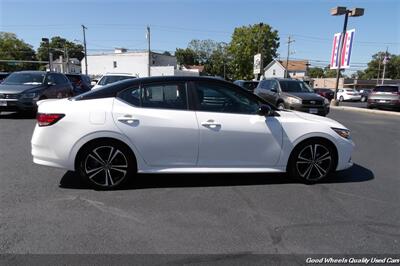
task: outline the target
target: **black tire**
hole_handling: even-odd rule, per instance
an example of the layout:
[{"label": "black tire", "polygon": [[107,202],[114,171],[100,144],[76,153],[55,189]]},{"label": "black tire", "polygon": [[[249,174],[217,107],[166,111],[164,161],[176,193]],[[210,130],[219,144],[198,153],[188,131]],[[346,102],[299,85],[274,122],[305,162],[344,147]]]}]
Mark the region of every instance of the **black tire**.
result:
[{"label": "black tire", "polygon": [[114,140],[103,139],[101,140],[91,142],[83,147],[83,148],[79,153],[76,164],[78,173],[88,185],[95,189],[104,190],[110,190],[121,187],[126,183],[128,179],[135,175],[137,171],[136,162],[135,158],[131,150],[126,145]]},{"label": "black tire", "polygon": [[340,96],[339,98],[339,102],[343,102],[344,100],[343,96]]},{"label": "black tire", "polygon": [[[331,143],[327,141],[319,139],[310,139],[312,140],[305,141],[296,146],[289,159],[287,171],[290,176],[296,178],[304,183],[309,184],[315,183],[327,177],[335,169],[337,160],[335,150]],[[314,158],[312,158],[314,153]]]}]

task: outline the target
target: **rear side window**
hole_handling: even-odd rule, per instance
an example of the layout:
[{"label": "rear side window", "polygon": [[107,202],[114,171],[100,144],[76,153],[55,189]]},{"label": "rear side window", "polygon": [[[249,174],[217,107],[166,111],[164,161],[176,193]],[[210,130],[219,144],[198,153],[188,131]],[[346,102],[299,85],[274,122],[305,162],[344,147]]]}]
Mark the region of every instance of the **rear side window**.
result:
[{"label": "rear side window", "polygon": [[146,85],[142,87],[142,92],[141,96],[142,100],[142,107],[154,108],[169,109],[187,110],[187,105],[186,88],[185,83],[171,83],[169,84],[164,84]]},{"label": "rear side window", "polygon": [[119,98],[128,103],[135,106],[139,107],[140,105],[140,91],[139,86],[134,86],[134,87],[127,89],[118,94],[118,98]]},{"label": "rear side window", "polygon": [[259,86],[261,89],[265,89],[267,90],[271,89],[271,81],[269,80],[263,80],[265,81],[261,81]]},{"label": "rear side window", "polygon": [[381,86],[374,88],[373,92],[397,92],[399,91],[399,87],[393,86]]}]

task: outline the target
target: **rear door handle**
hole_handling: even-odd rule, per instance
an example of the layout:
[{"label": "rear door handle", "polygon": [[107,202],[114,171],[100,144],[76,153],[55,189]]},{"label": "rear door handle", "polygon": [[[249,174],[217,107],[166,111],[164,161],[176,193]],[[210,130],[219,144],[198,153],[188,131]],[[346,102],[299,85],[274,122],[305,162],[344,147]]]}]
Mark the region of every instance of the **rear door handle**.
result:
[{"label": "rear door handle", "polygon": [[217,122],[215,122],[215,121],[211,119],[203,122],[201,122],[201,124],[202,126],[210,128],[216,128],[221,127],[221,124]]},{"label": "rear door handle", "polygon": [[135,119],[132,115],[125,115],[117,118],[118,121],[130,124],[139,122],[139,119]]}]

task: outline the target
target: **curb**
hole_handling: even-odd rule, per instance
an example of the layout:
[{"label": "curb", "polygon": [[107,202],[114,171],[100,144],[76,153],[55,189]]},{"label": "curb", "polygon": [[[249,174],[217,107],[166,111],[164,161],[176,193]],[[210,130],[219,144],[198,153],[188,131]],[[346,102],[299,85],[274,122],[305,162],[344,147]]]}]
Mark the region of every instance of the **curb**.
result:
[{"label": "curb", "polygon": [[377,114],[388,115],[400,116],[400,112],[393,111],[379,110],[370,109],[364,108],[355,107],[345,106],[330,106],[331,109],[344,110],[360,112]]}]

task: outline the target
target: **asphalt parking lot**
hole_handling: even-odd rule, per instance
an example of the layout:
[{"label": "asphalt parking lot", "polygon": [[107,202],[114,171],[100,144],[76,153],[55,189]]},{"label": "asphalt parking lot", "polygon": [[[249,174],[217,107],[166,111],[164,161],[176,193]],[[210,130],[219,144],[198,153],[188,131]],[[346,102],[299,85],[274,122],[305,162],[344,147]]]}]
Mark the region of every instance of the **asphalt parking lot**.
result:
[{"label": "asphalt parking lot", "polygon": [[303,185],[281,174],[172,175],[141,175],[123,190],[113,191],[95,191],[84,186],[72,172],[35,165],[31,162],[30,139],[35,122],[32,118],[8,114],[0,114],[0,253],[83,254],[134,254],[185,254],[189,253],[228,254],[266,253],[271,254],[368,254],[397,254],[400,249],[400,137],[400,117],[333,110],[329,116],[341,122],[352,130],[352,135],[357,146],[353,155],[354,167],[335,175],[324,183],[313,185]]}]

